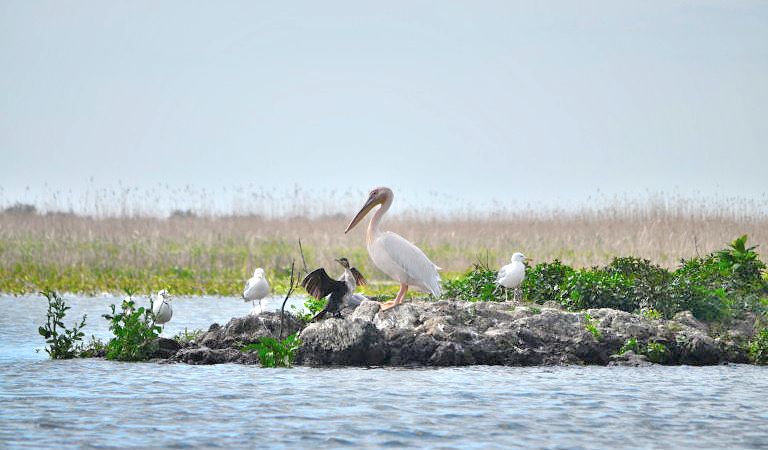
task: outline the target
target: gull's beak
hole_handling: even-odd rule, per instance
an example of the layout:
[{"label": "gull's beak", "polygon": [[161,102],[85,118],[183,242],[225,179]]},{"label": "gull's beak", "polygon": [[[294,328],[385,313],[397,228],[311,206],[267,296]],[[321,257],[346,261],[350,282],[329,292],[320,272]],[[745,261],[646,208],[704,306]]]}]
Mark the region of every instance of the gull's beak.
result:
[{"label": "gull's beak", "polygon": [[371,195],[364,205],[352,220],[347,227],[345,231],[345,235],[347,233],[362,220],[369,211],[379,203],[379,199],[375,195]]}]

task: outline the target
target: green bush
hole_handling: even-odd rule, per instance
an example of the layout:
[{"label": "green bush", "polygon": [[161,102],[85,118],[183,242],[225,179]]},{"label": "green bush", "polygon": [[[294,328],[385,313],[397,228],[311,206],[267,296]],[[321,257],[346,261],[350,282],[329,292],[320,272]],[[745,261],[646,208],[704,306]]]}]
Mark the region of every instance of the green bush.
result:
[{"label": "green bush", "polygon": [[768,365],[768,328],[763,328],[751,340],[748,345],[749,356],[753,363],[763,365]]},{"label": "green bush", "polygon": [[628,351],[632,351],[636,354],[640,354],[640,348],[636,338],[632,337],[625,342],[618,352],[619,355],[626,353]]},{"label": "green bush", "polygon": [[294,333],[281,341],[275,338],[266,336],[260,338],[258,342],[245,345],[240,350],[244,352],[256,351],[258,353],[259,361],[262,367],[267,367],[271,368],[278,367],[291,367],[293,361],[296,353],[300,347],[301,342],[296,333]]},{"label": "green bush", "polygon": [[590,314],[586,313],[584,314],[585,324],[585,329],[592,334],[596,341],[600,341],[602,337],[601,333],[595,324],[594,320]]},{"label": "green bush", "polygon": [[47,316],[47,321],[45,325],[38,328],[39,334],[45,338],[47,345],[45,350],[52,359],[68,359],[78,357],[82,349],[81,341],[84,335],[81,330],[85,326],[86,316],[85,314],[79,324],[76,321],[72,328],[68,328],[64,325],[63,320],[66,315],[66,311],[71,308],[66,303],[55,291],[44,291],[40,293],[47,298],[48,305]]},{"label": "green bush", "polygon": [[156,340],[161,330],[160,326],[155,325],[152,311],[143,307],[135,308],[134,300],[124,300],[121,306],[122,311],[117,314],[115,304],[111,305],[112,314],[105,314],[103,317],[110,321],[109,327],[115,336],[106,345],[106,358],[111,360],[130,361],[143,361],[149,359],[155,351]]},{"label": "green bush", "polygon": [[473,268],[461,277],[444,283],[444,296],[450,298],[466,301],[491,301],[500,300],[500,297],[496,297],[495,293],[498,288],[496,281],[497,273],[481,265],[476,264]]},{"label": "green bush", "polygon": [[[747,236],[741,236],[723,250],[700,257],[683,260],[677,270],[669,271],[644,259],[633,257],[614,258],[607,266],[576,270],[556,260],[550,263],[541,263],[528,270],[522,285],[523,297],[541,303],[554,301],[572,310],[607,307],[635,313],[639,312],[650,318],[671,318],[680,311],[689,310],[699,320],[725,323],[747,311],[760,315],[768,313],[768,272],[764,263],[759,259],[754,247],[746,247]],[[494,272],[482,265],[476,265],[473,269],[457,279],[445,282],[445,297],[469,301],[487,301],[499,299]]]},{"label": "green bush", "polygon": [[662,364],[668,361],[669,356],[669,352],[667,348],[664,344],[656,342],[649,342],[644,346],[639,343],[635,337],[630,337],[619,350],[617,354],[621,355],[628,351],[632,351],[638,355],[643,355],[647,356],[648,360],[658,364]]},{"label": "green bush", "polygon": [[594,308],[613,308],[631,312],[639,309],[639,301],[633,297],[633,286],[630,280],[618,273],[610,273],[596,268],[576,271],[566,279],[562,294],[561,303],[570,310],[580,310]]},{"label": "green bush", "polygon": [[645,352],[646,355],[650,361],[658,364],[662,364],[667,362],[669,353],[667,348],[664,344],[655,342],[649,342],[646,347]]},{"label": "green bush", "polygon": [[562,263],[557,259],[550,263],[541,263],[526,272],[526,276],[521,287],[525,298],[535,301],[537,303],[542,304],[548,301],[560,302],[562,290],[566,279],[574,273],[574,269]]}]

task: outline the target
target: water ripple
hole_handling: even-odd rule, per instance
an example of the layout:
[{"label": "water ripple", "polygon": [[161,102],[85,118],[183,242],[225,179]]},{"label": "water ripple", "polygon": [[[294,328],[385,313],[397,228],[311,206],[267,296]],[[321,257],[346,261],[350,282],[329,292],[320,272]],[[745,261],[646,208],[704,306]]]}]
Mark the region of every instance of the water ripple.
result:
[{"label": "water ripple", "polygon": [[[492,367],[401,369],[328,368],[261,369],[253,366],[224,365],[212,367],[177,365],[115,363],[102,360],[51,361],[33,350],[42,344],[35,324],[42,321],[46,310],[38,298],[0,298],[0,383],[0,448],[203,448],[410,447],[443,449],[513,448],[768,448],[768,368],[747,366],[614,368],[600,367],[546,367],[522,368]],[[210,321],[223,322],[249,308],[236,299],[181,299],[180,304],[189,320],[174,325],[179,329]],[[75,299],[72,312],[97,317],[109,302],[102,299]],[[21,320],[12,320],[7,313],[15,302],[30,302]],[[104,325],[96,323],[86,333],[106,334]]]}]

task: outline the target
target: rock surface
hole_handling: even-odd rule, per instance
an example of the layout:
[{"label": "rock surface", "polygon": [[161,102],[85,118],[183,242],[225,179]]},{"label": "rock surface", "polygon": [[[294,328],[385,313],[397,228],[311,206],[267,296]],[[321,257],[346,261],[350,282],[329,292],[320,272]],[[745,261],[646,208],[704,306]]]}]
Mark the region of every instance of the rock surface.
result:
[{"label": "rock surface", "polygon": [[[573,364],[650,365],[643,351],[650,343],[663,344],[665,364],[709,365],[731,361],[743,362],[746,357],[736,341],[714,339],[707,334],[707,327],[688,314],[677,315],[676,320],[655,320],[613,309],[595,309],[582,312],[570,312],[547,306],[526,306],[513,302],[479,302],[441,301],[435,302],[411,301],[385,312],[376,301],[364,301],[356,308],[345,308],[340,318],[331,318],[310,324],[301,330],[301,323],[288,313],[285,317],[283,336],[300,331],[301,345],[295,364],[319,366],[449,366],[478,364],[520,366]],[[259,361],[255,353],[243,353],[239,348],[264,336],[277,336],[280,314],[264,313],[260,315],[233,319],[224,326],[216,324],[189,346],[179,349],[168,361],[195,364],[239,363],[255,365]],[[637,341],[640,355],[633,352],[616,355],[627,340],[634,337]],[[598,331],[594,334],[588,330],[585,312],[591,316],[591,323]]]}]

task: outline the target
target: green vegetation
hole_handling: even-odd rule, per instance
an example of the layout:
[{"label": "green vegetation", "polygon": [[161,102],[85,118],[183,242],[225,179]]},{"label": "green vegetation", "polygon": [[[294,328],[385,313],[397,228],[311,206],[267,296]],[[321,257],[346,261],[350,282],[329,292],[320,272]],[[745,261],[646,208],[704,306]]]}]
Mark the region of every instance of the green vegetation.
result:
[{"label": "green vegetation", "polygon": [[[593,308],[610,308],[640,313],[651,319],[671,318],[679,311],[690,310],[697,319],[709,322],[726,322],[748,311],[761,316],[768,313],[768,281],[765,274],[766,266],[758,257],[754,247],[746,247],[747,235],[738,238],[725,249],[700,257],[683,260],[676,270],[671,271],[654,264],[646,259],[630,257],[615,258],[606,266],[581,269],[574,269],[557,260],[539,264],[529,270],[522,286],[525,299],[541,304],[550,301],[558,303],[571,310],[577,311]],[[446,296],[463,300],[482,301],[504,300],[496,291],[494,272],[477,264],[470,272],[456,279],[446,282]]]},{"label": "green vegetation", "polygon": [[240,350],[246,352],[256,351],[258,353],[259,361],[262,367],[267,367],[271,368],[280,367],[290,367],[301,344],[301,342],[296,333],[294,333],[281,341],[275,338],[266,336],[260,338],[258,342],[245,345]]},{"label": "green vegetation", "polygon": [[655,363],[662,364],[666,362],[668,357],[668,350],[664,344],[656,342],[649,342],[646,347],[645,353],[649,360]]},{"label": "green vegetation", "polygon": [[755,335],[748,345],[748,350],[751,361],[756,364],[764,365],[768,365],[768,328],[763,328]]},{"label": "green vegetation", "polygon": [[117,314],[115,304],[111,305],[112,313],[102,316],[110,321],[110,329],[115,336],[106,344],[106,358],[111,360],[130,361],[142,361],[150,359],[155,350],[156,340],[161,330],[160,326],[155,325],[152,311],[143,307],[135,308],[135,303],[129,296],[121,305],[122,311]]},{"label": "green vegetation", "polygon": [[79,356],[83,349],[81,342],[84,335],[81,331],[85,325],[86,315],[83,316],[79,324],[76,321],[72,328],[68,328],[64,325],[63,320],[66,315],[66,311],[71,308],[66,303],[55,291],[44,291],[40,293],[45,296],[48,302],[47,321],[45,325],[38,328],[39,334],[45,338],[47,345],[45,350],[52,359],[71,359]]},{"label": "green vegetation", "polygon": [[444,297],[449,298],[466,301],[486,301],[503,300],[503,298],[497,296],[497,291],[505,289],[496,285],[496,273],[484,265],[479,264],[475,264],[473,269],[469,271],[462,276],[445,282],[444,285]]},{"label": "green vegetation", "polygon": [[618,352],[619,355],[626,353],[628,351],[633,351],[635,354],[647,356],[648,360],[658,364],[662,364],[668,361],[669,356],[669,352],[667,348],[664,344],[657,342],[649,342],[644,346],[639,343],[635,337],[630,337],[625,343]]},{"label": "green vegetation", "polygon": [[584,313],[585,325],[585,329],[592,334],[595,340],[599,341],[602,337],[601,333],[594,322],[594,320],[589,313]]},{"label": "green vegetation", "polygon": [[633,351],[636,354],[641,354],[639,345],[635,337],[631,337],[625,342],[618,352],[619,355],[623,354],[629,351]]},{"label": "green vegetation", "polygon": [[293,310],[293,314],[302,322],[307,323],[318,313],[324,309],[327,303],[327,299],[315,299],[314,297],[308,296],[304,303],[304,307],[310,312],[306,313],[301,313],[293,306],[290,308]]},{"label": "green vegetation", "polygon": [[187,344],[194,341],[198,338],[203,334],[203,330],[197,329],[189,330],[185,327],[183,331],[181,331],[171,338],[176,341],[182,345]]}]

